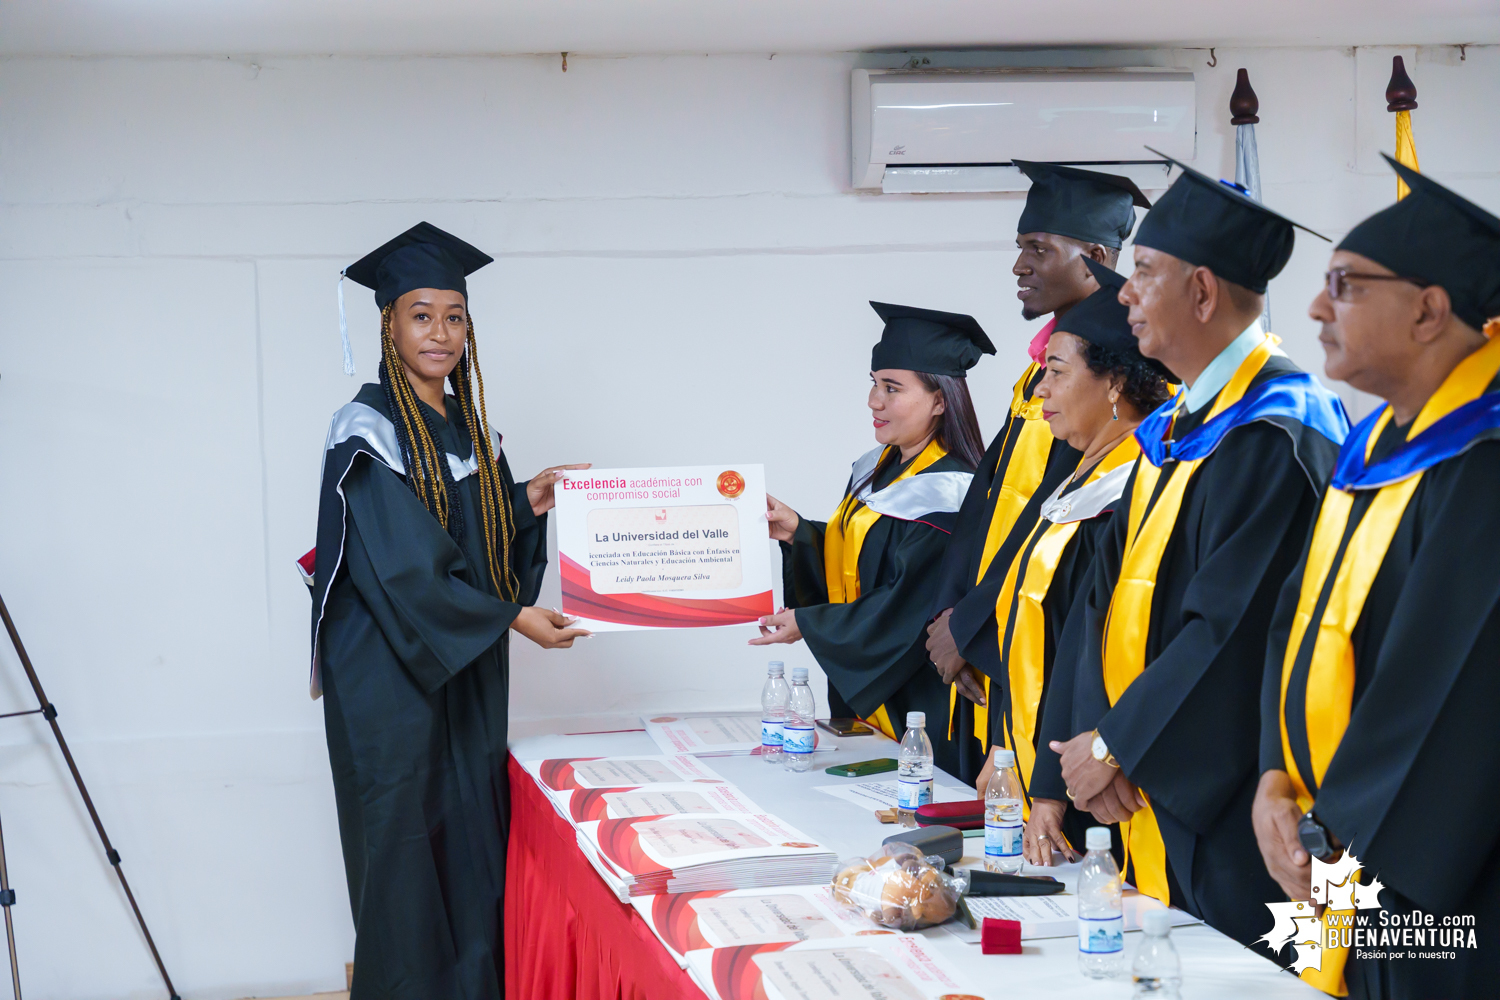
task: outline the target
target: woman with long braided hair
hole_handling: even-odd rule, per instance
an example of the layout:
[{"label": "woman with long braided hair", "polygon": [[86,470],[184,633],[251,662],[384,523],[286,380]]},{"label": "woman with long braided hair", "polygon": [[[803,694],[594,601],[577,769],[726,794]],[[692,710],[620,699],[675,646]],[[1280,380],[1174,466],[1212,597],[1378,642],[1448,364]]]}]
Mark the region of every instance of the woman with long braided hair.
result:
[{"label": "woman with long braided hair", "polygon": [[492,258],[424,222],[346,269],[345,276],[374,290],[382,325],[378,383],[367,384],[333,418],[325,452],[313,588],[314,696],[321,692],[356,939],[353,1000],[499,1000],[504,984],[502,919],[508,819],[506,772],[509,631],[517,631],[547,648],[567,647],[586,633],[560,614],[534,607],[546,564],[545,520],[561,470],[588,466],[553,466],[527,483],[515,483],[487,416],[465,278]]}]

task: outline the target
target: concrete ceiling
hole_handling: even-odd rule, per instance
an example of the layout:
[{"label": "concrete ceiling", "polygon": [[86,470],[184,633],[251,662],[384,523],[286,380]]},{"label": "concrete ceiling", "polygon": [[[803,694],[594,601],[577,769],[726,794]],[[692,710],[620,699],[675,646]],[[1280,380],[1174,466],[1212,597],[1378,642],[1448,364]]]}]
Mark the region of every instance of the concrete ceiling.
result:
[{"label": "concrete ceiling", "polygon": [[584,54],[841,51],[916,48],[1069,45],[1400,45],[1500,42],[1500,4],[1492,0],[1037,0],[1025,4],[1012,0],[0,0],[0,54],[443,54],[569,52]]}]

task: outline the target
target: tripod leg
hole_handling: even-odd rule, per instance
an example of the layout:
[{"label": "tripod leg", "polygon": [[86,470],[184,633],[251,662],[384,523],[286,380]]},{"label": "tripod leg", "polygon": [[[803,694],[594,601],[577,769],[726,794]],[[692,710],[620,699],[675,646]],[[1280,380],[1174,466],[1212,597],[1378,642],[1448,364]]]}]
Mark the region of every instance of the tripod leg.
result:
[{"label": "tripod leg", "polygon": [[[57,722],[57,709],[47,698],[4,601],[0,597],[0,620],[6,629],[40,706],[41,713],[48,723],[105,851],[107,857],[116,874],[171,1000],[180,1000],[171,981],[148,927],[131,890],[122,868],[120,855],[113,847]],[[8,906],[6,912],[7,928],[11,924]]]},{"label": "tripod leg", "polygon": [[3,832],[0,832],[0,907],[3,907],[6,936],[13,982],[14,1000],[22,1000],[12,916],[12,907],[15,901],[15,892],[10,888],[3,839]]}]

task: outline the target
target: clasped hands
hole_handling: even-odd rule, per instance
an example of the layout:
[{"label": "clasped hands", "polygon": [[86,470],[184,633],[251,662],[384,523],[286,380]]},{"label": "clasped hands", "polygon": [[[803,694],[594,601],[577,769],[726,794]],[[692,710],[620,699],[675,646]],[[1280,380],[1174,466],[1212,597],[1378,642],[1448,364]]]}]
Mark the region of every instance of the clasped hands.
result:
[{"label": "clasped hands", "polygon": [[1092,749],[1094,732],[1084,732],[1065,742],[1051,741],[1048,746],[1060,755],[1062,776],[1077,808],[1090,813],[1102,823],[1109,824],[1129,820],[1134,813],[1148,805],[1143,793],[1120,769],[1095,758]]},{"label": "clasped hands", "polygon": [[946,609],[928,625],[926,647],[931,661],[937,670],[943,683],[956,685],[959,693],[972,702],[981,706],[986,705],[982,674],[964,660],[951,633],[949,618],[953,609]]},{"label": "clasped hands", "polygon": [[[1065,742],[1051,741],[1048,745],[1061,756],[1062,775],[1076,808],[1090,813],[1101,823],[1110,824],[1130,819],[1134,813],[1147,805],[1144,795],[1119,769],[1095,758],[1092,749],[1094,732],[1084,732]],[[1059,859],[1070,862],[1078,859],[1078,855],[1062,832],[1062,823],[1067,807],[1066,802],[1038,797],[1032,799],[1030,813],[1023,835],[1023,855],[1028,863],[1044,866],[1054,864]],[[987,775],[981,775],[980,790],[984,788]]]}]

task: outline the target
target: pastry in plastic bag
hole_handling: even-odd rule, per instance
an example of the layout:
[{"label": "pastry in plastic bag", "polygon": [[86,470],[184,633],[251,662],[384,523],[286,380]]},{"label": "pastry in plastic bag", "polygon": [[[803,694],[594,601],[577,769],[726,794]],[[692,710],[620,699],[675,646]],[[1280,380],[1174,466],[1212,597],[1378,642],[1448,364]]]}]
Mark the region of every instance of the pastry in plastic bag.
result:
[{"label": "pastry in plastic bag", "polygon": [[892,842],[868,857],[847,862],[833,879],[833,895],[837,901],[860,912],[885,927],[913,930],[942,923],[954,916],[960,899],[967,889],[967,877],[962,873],[952,877],[944,873],[942,860],[936,857],[926,858],[908,844]]}]

